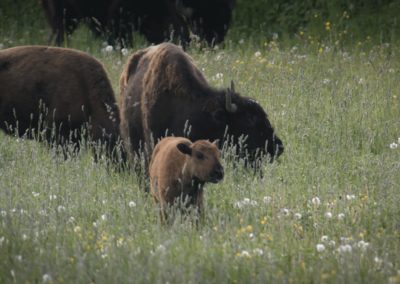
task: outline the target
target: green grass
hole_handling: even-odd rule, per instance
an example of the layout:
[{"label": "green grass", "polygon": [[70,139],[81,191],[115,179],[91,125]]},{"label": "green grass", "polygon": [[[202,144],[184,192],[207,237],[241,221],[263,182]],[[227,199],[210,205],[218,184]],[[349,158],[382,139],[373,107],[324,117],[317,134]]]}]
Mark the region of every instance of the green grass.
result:
[{"label": "green grass", "polygon": [[[286,148],[278,163],[264,165],[263,179],[224,160],[226,176],[221,184],[206,186],[205,203],[205,223],[195,229],[188,221],[176,221],[170,228],[160,224],[157,208],[150,196],[146,195],[133,174],[113,171],[102,162],[94,163],[91,153],[85,150],[77,157],[66,160],[41,144],[0,134],[0,283],[64,282],[75,283],[345,283],[400,283],[400,147],[392,150],[389,145],[394,142],[400,144],[400,49],[397,43],[377,44],[367,41],[345,47],[335,46],[335,41],[317,42],[312,39],[300,39],[284,43],[255,40],[238,43],[238,39],[228,38],[225,49],[201,50],[195,46],[188,50],[213,86],[227,87],[232,78],[241,94],[257,99],[266,110]],[[89,52],[105,64],[118,97],[118,78],[127,57],[117,52],[104,53],[101,40],[93,38],[86,28],[77,30],[68,45]],[[3,29],[0,33],[0,41],[5,47],[21,44],[42,44],[46,42],[46,31],[28,30],[29,37]],[[146,44],[140,36],[131,52]],[[324,244],[325,251],[317,251],[317,244]]]}]

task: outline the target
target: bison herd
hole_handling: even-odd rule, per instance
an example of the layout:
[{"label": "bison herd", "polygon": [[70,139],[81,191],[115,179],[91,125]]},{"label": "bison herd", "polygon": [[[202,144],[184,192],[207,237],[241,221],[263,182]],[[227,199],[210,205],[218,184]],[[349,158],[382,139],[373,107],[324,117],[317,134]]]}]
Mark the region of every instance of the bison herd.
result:
[{"label": "bison herd", "polygon": [[55,38],[56,44],[61,45],[66,35],[70,35],[81,21],[86,22],[95,35],[105,35],[112,44],[117,41],[124,46],[130,43],[132,32],[137,31],[144,35],[150,43],[160,43],[166,40],[179,41],[184,45],[190,41],[191,32],[211,44],[223,41],[231,20],[232,12],[235,0],[148,0],[144,1],[138,0],[41,0],[41,5],[52,31],[50,42]]},{"label": "bison herd", "polygon": [[[47,141],[51,144],[64,145],[71,143],[77,147],[85,140],[103,145],[108,155],[113,159],[120,139],[123,141],[123,153],[127,154],[128,162],[134,169],[139,157],[144,157],[146,172],[149,176],[151,193],[162,209],[162,218],[166,220],[166,206],[178,202],[193,206],[201,212],[203,196],[203,185],[207,182],[218,182],[223,178],[224,172],[220,162],[220,149],[227,140],[234,146],[237,156],[244,159],[252,166],[261,156],[269,156],[271,161],[283,152],[283,143],[277,136],[263,108],[253,99],[242,96],[236,92],[233,83],[228,89],[216,89],[210,86],[191,58],[182,48],[171,43],[164,43],[136,51],[127,61],[120,78],[120,98],[118,107],[110,81],[104,67],[97,59],[83,52],[64,48],[37,46],[14,47],[0,51],[0,128],[9,134]],[[125,162],[115,158],[114,162]]]}]

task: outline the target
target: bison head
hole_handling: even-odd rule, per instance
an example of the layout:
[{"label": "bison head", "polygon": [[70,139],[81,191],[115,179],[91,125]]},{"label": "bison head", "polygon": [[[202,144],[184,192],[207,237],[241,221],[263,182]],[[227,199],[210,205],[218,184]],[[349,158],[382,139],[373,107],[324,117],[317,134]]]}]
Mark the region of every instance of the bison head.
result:
[{"label": "bison head", "polygon": [[221,124],[225,124],[228,130],[227,134],[233,137],[234,144],[242,144],[241,154],[248,156],[249,161],[254,161],[259,155],[269,154],[272,160],[282,154],[284,147],[282,142],[275,133],[274,129],[271,124],[265,111],[255,100],[243,97],[236,93],[232,80],[231,87],[224,92],[223,101],[221,101],[219,111],[214,112],[213,116],[215,121]]},{"label": "bison head", "polygon": [[192,177],[192,178],[196,179],[201,182],[209,182],[216,183],[223,179],[224,173],[223,168],[220,162],[220,153],[218,149],[215,144],[210,142],[206,140],[199,140],[189,145],[184,143],[180,143],[176,146],[180,152],[186,155],[186,168]]}]

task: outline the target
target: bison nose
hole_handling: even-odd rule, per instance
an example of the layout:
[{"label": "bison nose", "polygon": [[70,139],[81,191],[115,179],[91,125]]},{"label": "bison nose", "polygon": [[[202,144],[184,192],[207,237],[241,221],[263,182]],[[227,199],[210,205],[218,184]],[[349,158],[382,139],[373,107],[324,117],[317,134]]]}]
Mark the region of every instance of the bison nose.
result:
[{"label": "bison nose", "polygon": [[224,170],[222,166],[220,165],[218,166],[214,169],[214,170],[211,175],[211,182],[215,182],[215,183],[223,179],[224,175]]}]

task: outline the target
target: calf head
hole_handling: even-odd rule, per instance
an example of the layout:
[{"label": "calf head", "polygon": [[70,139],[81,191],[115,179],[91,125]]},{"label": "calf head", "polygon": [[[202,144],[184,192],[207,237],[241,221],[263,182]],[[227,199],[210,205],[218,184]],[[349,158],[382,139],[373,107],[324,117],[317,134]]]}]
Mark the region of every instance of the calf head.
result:
[{"label": "calf head", "polygon": [[191,178],[197,180],[201,182],[209,182],[216,183],[223,179],[224,173],[223,167],[220,162],[220,152],[215,144],[210,142],[206,140],[199,140],[191,144],[181,143],[177,145],[178,150],[182,153],[186,155],[186,170],[191,176]]}]

